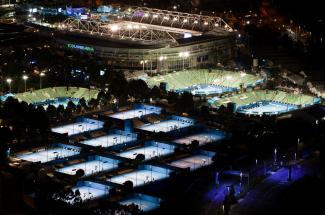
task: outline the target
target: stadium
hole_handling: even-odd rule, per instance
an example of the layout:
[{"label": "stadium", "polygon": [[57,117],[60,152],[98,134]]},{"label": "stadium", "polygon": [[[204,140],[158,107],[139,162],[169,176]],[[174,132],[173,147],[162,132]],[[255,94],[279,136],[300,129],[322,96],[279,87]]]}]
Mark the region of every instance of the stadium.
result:
[{"label": "stadium", "polygon": [[190,92],[194,95],[217,95],[229,92],[239,91],[242,88],[254,87],[263,84],[265,80],[262,76],[253,75],[241,72],[236,72],[221,70],[201,70],[192,70],[176,72],[171,73],[164,75],[159,75],[151,77],[143,78],[147,83],[148,85],[152,87],[161,83],[165,83],[167,90],[177,92],[183,92],[185,91]]},{"label": "stadium", "polygon": [[318,98],[307,95],[301,94],[297,94],[289,93],[281,91],[263,90],[258,90],[240,94],[226,98],[213,98],[208,101],[212,107],[218,108],[222,106],[229,106],[230,103],[233,108],[234,112],[240,113],[248,115],[277,115],[288,112],[307,107],[321,102],[322,101]]},{"label": "stadium", "polygon": [[28,102],[26,103],[31,104],[38,106],[42,106],[46,109],[49,105],[53,105],[57,108],[60,104],[66,107],[69,101],[71,101],[78,105],[80,99],[83,98],[87,101],[91,100],[93,98],[97,98],[99,91],[95,89],[91,89],[75,87],[55,87],[51,88],[46,88],[38,90],[28,92],[20,93],[13,95],[11,95],[20,101]]},{"label": "stadium", "polygon": [[93,12],[89,15],[81,18],[71,16],[64,21],[54,25],[56,42],[59,47],[76,50],[85,53],[97,55],[107,60],[109,64],[114,65],[114,68],[122,68],[155,72],[179,70],[186,68],[202,67],[224,62],[233,56],[235,45],[235,36],[230,26],[223,20],[219,17],[185,13],[141,7],[132,7],[123,9],[116,13],[103,13]]}]

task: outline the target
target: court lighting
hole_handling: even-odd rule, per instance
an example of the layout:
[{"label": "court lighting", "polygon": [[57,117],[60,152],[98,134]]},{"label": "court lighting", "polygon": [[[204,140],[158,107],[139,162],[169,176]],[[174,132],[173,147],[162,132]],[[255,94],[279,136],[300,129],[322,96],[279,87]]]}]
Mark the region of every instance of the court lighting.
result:
[{"label": "court lighting", "polygon": [[23,75],[22,78],[24,81],[25,89],[25,93],[27,90],[26,84],[28,77],[27,75]]},{"label": "court lighting", "polygon": [[9,87],[9,91],[11,92],[11,87],[12,79],[11,78],[7,78],[6,81],[8,83]]}]

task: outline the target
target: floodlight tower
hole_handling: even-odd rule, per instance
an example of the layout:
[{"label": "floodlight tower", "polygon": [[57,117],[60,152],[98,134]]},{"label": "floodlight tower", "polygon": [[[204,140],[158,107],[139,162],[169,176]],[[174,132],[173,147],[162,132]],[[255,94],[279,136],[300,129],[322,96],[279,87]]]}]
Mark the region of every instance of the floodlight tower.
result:
[{"label": "floodlight tower", "polygon": [[25,92],[27,91],[27,87],[26,84],[27,86],[27,82],[28,76],[27,75],[23,75],[22,78],[24,80],[24,84]]}]

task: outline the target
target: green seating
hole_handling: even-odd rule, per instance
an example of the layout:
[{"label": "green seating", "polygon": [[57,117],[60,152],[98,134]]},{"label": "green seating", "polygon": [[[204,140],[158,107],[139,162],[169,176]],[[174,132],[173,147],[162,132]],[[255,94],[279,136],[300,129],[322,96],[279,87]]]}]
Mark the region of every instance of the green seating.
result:
[{"label": "green seating", "polygon": [[18,100],[20,101],[24,101],[28,103],[34,103],[41,102],[47,100],[52,100],[58,98],[74,98],[79,99],[83,98],[87,101],[93,98],[97,98],[97,96],[99,92],[97,89],[89,89],[85,88],[71,87],[69,87],[68,91],[66,87],[54,87],[52,88],[46,88],[29,92],[19,93],[15,95]]}]

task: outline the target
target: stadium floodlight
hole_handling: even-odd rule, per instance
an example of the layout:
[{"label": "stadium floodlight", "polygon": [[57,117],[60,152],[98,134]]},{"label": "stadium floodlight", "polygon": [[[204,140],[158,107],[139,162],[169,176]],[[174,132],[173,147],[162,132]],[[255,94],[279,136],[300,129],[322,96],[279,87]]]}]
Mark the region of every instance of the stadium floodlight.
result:
[{"label": "stadium floodlight", "polygon": [[7,78],[6,81],[8,83],[9,87],[9,91],[11,92],[11,87],[12,79],[11,78]]},{"label": "stadium floodlight", "polygon": [[179,53],[179,57],[185,58],[189,57],[189,52],[187,51],[183,52],[181,52]]},{"label": "stadium floodlight", "polygon": [[42,89],[42,77],[46,76],[45,75],[45,74],[46,73],[42,72],[38,75],[40,75],[40,89]]},{"label": "stadium floodlight", "polygon": [[27,83],[26,84],[28,77],[27,75],[23,75],[22,78],[24,80],[25,90],[26,93],[27,89],[27,85],[26,87]]},{"label": "stadium floodlight", "polygon": [[7,78],[6,81],[9,85],[12,81],[12,79],[11,78]]},{"label": "stadium floodlight", "polygon": [[159,59],[159,61],[162,61],[167,59],[167,57],[165,56],[160,56]]}]

